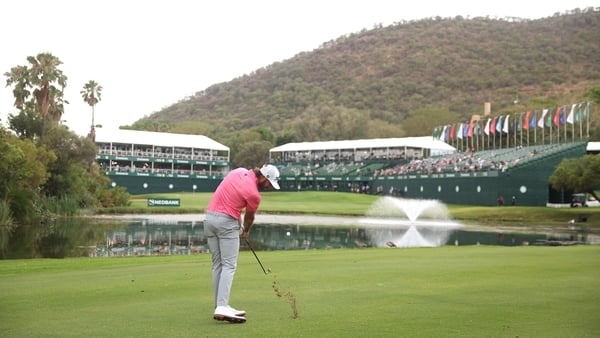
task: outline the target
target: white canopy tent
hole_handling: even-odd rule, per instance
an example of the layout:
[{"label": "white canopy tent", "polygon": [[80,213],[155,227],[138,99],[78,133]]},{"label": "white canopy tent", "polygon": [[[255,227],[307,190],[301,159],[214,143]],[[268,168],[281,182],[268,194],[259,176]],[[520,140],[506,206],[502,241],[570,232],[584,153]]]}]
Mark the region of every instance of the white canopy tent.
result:
[{"label": "white canopy tent", "polygon": [[96,131],[95,143],[112,143],[146,145],[152,145],[166,147],[173,147],[190,148],[223,151],[229,152],[229,147],[215,141],[203,135],[179,134],[159,132],[142,131],[121,129],[109,129],[98,128]]},{"label": "white canopy tent", "polygon": [[269,154],[272,160],[274,153],[284,153],[301,152],[322,151],[335,150],[356,152],[358,150],[362,151],[365,150],[371,151],[375,149],[424,149],[428,151],[430,156],[442,155],[456,152],[457,149],[442,141],[433,139],[430,135],[421,137],[393,138],[366,139],[354,140],[325,141],[311,142],[288,143],[271,149]]}]

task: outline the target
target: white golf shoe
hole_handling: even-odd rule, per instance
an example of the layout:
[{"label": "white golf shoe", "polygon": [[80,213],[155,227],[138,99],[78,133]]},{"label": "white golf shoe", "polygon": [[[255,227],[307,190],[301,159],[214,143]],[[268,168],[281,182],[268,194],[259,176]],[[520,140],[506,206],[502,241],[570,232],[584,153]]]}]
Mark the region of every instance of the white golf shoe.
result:
[{"label": "white golf shoe", "polygon": [[227,307],[237,315],[235,316],[246,316],[246,311],[244,310],[239,310],[232,307],[228,305]]},{"label": "white golf shoe", "polygon": [[219,306],[215,309],[213,317],[216,320],[223,321],[227,321],[233,323],[244,323],[246,322],[246,318],[242,316],[237,315],[235,310],[234,310],[228,306]]}]

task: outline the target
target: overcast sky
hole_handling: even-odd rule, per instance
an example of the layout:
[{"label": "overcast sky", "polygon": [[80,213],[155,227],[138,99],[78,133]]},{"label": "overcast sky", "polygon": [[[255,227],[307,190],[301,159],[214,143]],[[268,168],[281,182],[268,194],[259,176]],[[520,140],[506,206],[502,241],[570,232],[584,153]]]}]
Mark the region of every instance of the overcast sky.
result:
[{"label": "overcast sky", "polygon": [[27,65],[26,57],[49,51],[63,62],[61,68],[68,79],[64,97],[68,101],[63,118],[71,129],[81,135],[86,135],[91,125],[91,108],[84,102],[79,93],[85,83],[92,79],[103,86],[102,97],[95,110],[95,122],[108,129],[126,125],[217,83],[225,82],[276,62],[288,59],[299,53],[314,50],[325,42],[381,24],[386,26],[395,22],[433,17],[478,16],[536,18],[547,17],[577,8],[597,7],[593,0],[574,0],[570,1],[548,0],[543,2],[522,0],[489,1],[435,0],[406,1],[376,0],[364,1],[350,0],[338,1],[316,0],[292,1],[278,0],[224,0],[212,1],[190,0],[147,1],[129,0],[82,1],[64,0],[2,0],[0,4],[0,30],[1,34],[0,71],[2,78],[0,89],[0,118],[5,125],[8,113],[17,114],[13,104],[12,88],[5,86],[7,78],[2,75],[16,65]]}]

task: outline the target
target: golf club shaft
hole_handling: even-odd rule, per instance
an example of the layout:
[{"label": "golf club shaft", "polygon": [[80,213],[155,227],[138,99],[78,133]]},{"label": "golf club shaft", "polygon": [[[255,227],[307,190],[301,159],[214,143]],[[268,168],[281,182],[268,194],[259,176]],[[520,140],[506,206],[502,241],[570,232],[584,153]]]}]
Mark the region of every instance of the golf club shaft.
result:
[{"label": "golf club shaft", "polygon": [[254,250],[247,239],[245,239],[246,243],[254,255],[256,259],[261,267],[265,275],[267,275],[267,272],[264,267],[259,258],[256,254]]}]

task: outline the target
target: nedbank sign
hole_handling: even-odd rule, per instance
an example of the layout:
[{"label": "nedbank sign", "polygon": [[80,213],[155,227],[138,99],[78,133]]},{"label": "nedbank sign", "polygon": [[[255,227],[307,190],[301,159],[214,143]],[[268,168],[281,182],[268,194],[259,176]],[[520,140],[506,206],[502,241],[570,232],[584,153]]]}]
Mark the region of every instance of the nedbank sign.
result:
[{"label": "nedbank sign", "polygon": [[162,206],[179,207],[180,205],[180,199],[157,198],[148,198],[147,201],[147,206],[151,207],[156,206]]}]

